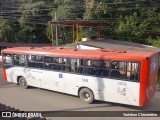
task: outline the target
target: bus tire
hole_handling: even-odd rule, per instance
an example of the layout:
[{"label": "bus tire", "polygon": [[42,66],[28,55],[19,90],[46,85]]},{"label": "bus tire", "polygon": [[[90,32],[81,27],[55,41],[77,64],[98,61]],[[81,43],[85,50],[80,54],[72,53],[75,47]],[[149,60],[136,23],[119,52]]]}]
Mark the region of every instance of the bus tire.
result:
[{"label": "bus tire", "polygon": [[26,89],[28,88],[28,85],[26,79],[23,77],[22,76],[19,80],[19,86]]},{"label": "bus tire", "polygon": [[87,88],[84,88],[80,90],[79,95],[80,99],[84,102],[89,104],[93,102],[94,98],[94,96],[91,90]]}]

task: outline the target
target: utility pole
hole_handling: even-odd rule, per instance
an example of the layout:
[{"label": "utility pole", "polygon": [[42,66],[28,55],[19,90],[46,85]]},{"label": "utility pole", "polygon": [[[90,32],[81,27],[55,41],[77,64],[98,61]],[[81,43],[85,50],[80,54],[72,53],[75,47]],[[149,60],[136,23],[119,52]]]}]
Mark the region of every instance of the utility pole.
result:
[{"label": "utility pole", "polygon": [[53,22],[52,24],[53,20],[52,18],[51,26],[51,30],[52,38],[52,47],[54,47],[54,31]]},{"label": "utility pole", "polygon": [[[56,46],[58,46],[58,25],[56,23]],[[57,15],[55,11],[55,21],[57,21]]]}]

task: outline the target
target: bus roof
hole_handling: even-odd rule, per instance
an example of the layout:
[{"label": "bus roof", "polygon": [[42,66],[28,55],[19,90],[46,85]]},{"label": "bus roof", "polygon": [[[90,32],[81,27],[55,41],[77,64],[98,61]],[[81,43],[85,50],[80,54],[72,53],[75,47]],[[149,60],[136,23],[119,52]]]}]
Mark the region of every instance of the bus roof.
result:
[{"label": "bus roof", "polygon": [[143,51],[150,50],[160,52],[160,49],[155,47],[141,44],[137,43],[130,42],[117,40],[102,38],[98,38],[100,39],[90,39],[86,41],[82,41],[77,44],[82,45],[98,48],[108,48],[120,50],[126,50],[139,51]]},{"label": "bus roof", "polygon": [[110,49],[104,48],[106,49],[89,50],[81,49],[65,48],[61,48],[45,47],[15,47],[13,48],[8,48],[3,50],[4,53],[8,53],[23,54],[27,54],[51,56],[66,57],[81,58],[85,58],[105,59],[125,60],[137,60],[149,58],[154,54],[157,52],[149,50],[143,51],[135,51],[127,50],[129,51],[118,50]]}]

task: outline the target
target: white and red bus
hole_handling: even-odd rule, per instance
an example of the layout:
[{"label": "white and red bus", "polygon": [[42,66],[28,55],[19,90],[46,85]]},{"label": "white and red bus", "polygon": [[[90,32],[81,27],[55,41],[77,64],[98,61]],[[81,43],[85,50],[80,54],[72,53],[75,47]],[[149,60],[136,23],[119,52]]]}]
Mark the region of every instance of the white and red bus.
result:
[{"label": "white and red bus", "polygon": [[94,100],[99,100],[131,105],[138,106],[143,106],[147,104],[151,99],[154,95],[156,91],[156,85],[158,76],[159,62],[159,53],[152,51],[121,51],[104,49],[90,50],[63,48],[41,47],[42,48],[30,47],[18,47],[14,48],[8,48],[3,50],[2,53],[3,64],[2,66],[4,74],[4,80],[18,84],[20,87],[27,88],[28,86],[32,86],[65,93],[77,96],[86,103],[90,103]]}]

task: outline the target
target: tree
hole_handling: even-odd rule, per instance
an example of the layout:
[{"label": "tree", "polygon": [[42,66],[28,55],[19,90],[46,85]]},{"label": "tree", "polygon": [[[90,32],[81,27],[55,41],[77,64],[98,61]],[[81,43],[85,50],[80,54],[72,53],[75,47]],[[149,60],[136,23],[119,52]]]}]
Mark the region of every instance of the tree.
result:
[{"label": "tree", "polygon": [[0,23],[0,41],[3,41],[8,42],[8,41],[12,42],[13,41],[14,35],[13,24],[10,22],[6,20],[2,20],[1,18]]},{"label": "tree", "polygon": [[104,18],[104,17],[107,13],[108,12],[108,8],[104,0],[85,0],[85,8],[84,19],[88,20],[93,19],[97,19],[98,20]]},{"label": "tree", "polygon": [[140,41],[143,37],[144,33],[145,35],[145,31],[146,31],[149,24],[149,22],[145,21],[147,20],[141,21],[139,24],[137,20],[139,19],[137,13],[135,12],[134,11],[133,15],[127,16],[126,15],[124,21],[120,21],[117,31],[118,34],[122,37],[130,36],[125,40],[132,41],[141,43],[145,43],[145,39],[144,41]]},{"label": "tree", "polygon": [[44,23],[49,22],[45,19],[42,18],[46,17],[51,18],[48,16],[49,12],[49,8],[47,4],[44,3],[46,2],[41,1],[39,2],[30,2],[24,3],[20,9],[22,12],[21,18],[19,20],[20,24],[23,25],[27,23],[34,23],[34,21],[37,22]]},{"label": "tree", "polygon": [[34,32],[33,34],[34,28],[30,26],[24,26],[20,28],[18,32],[15,36],[15,37],[16,42],[27,43],[31,43],[35,41],[33,41],[34,37]]},{"label": "tree", "polygon": [[[46,33],[45,31],[47,27],[46,24],[51,20],[51,16],[49,15],[50,11],[50,4],[47,3],[47,0],[45,3],[43,0],[35,1],[30,0],[29,2],[25,2],[22,6],[21,8],[22,14],[20,19],[19,20],[20,25],[23,32],[20,31],[20,33],[26,34],[32,32],[30,35],[31,36],[26,39],[31,42],[47,42],[44,40],[48,40],[47,37]],[[17,35],[20,36],[20,34]]]},{"label": "tree", "polygon": [[55,11],[57,14],[57,19],[60,20],[66,20],[75,19],[82,18],[83,14],[83,4],[82,0],[76,0],[78,1],[72,0],[55,0],[55,5],[58,7],[54,9],[53,10],[51,14],[54,19],[55,17]]},{"label": "tree", "polygon": [[[4,40],[10,42],[45,42],[50,40],[47,39],[51,39],[50,26],[49,24],[47,28],[47,22],[55,19],[55,12],[57,16],[57,20],[97,20],[101,21],[102,20],[106,22],[105,26],[100,28],[101,30],[101,36],[109,38],[117,39],[121,39],[134,42],[138,42],[152,45],[156,46],[160,46],[160,8],[159,10],[160,2],[157,0],[113,0],[76,0],[78,1],[72,0],[0,0],[1,15],[0,18],[9,20],[5,23],[4,21],[0,23],[1,27],[0,40]],[[62,27],[58,27],[58,38],[64,42],[71,41],[71,27],[66,27],[60,26]],[[7,22],[14,20],[14,23]],[[86,32],[86,37],[89,34]],[[86,29],[85,27],[83,31]]]},{"label": "tree", "polygon": [[[56,21],[63,20],[79,20],[79,18],[82,19],[83,15],[83,4],[82,0],[76,0],[78,1],[72,0],[55,0],[54,3],[56,7],[52,9],[51,15],[53,20],[58,20]],[[58,26],[58,40],[59,44],[71,43],[70,42],[72,41],[71,28],[72,27],[62,26]],[[51,33],[50,35],[49,31],[50,33],[50,24],[47,28],[47,35],[50,40]]]}]

